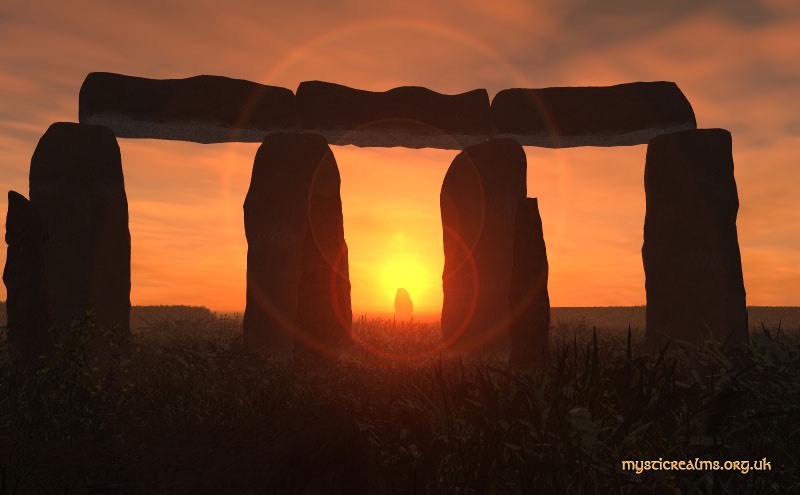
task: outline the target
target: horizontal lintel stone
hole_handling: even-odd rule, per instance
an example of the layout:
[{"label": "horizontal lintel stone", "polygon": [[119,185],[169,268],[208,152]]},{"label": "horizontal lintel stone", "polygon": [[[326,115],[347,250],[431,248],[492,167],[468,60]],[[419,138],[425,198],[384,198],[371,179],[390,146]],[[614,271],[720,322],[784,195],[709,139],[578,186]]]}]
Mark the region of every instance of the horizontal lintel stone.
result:
[{"label": "horizontal lintel stone", "polygon": [[249,81],[219,76],[202,75],[181,79],[151,79],[104,72],[93,72],[87,76],[80,90],[79,119],[81,123],[103,125],[112,129],[117,137],[179,140],[203,143],[236,142],[261,142],[266,134],[273,131],[298,131],[294,93],[290,89],[264,85]]},{"label": "horizontal lintel stone", "polygon": [[442,94],[423,87],[403,86],[380,92],[362,90],[323,81],[307,81],[300,84],[295,95],[291,90],[228,77],[203,75],[182,79],[158,80],[94,71],[88,75],[80,89],[79,122],[108,126],[119,137],[179,140],[203,143],[234,142],[261,142],[266,135],[275,132],[308,132],[322,135],[331,145],[454,149],[459,150],[494,137],[511,137],[523,145],[555,148],[581,146],[619,146],[643,144],[658,135],[697,127],[691,104],[673,82],[637,82],[604,87],[558,87],[535,89],[513,88],[500,91],[490,103],[486,89],[477,89],[459,94]]},{"label": "horizontal lintel stone", "polygon": [[688,129],[696,129],[695,115],[690,103],[675,83],[660,81],[656,82],[638,82],[601,87],[556,87],[537,89],[512,88],[501,91],[492,100],[491,110],[496,136],[516,138],[522,145],[556,148],[583,146],[622,146],[644,144],[657,135]]},{"label": "horizontal lintel stone", "polygon": [[298,112],[303,130],[318,133],[326,137],[329,143],[339,145],[423,148],[459,149],[488,140],[491,131],[489,98],[486,89],[478,89],[455,95],[442,94],[423,87],[398,87],[382,92],[373,92],[321,81],[308,81],[300,84],[297,93]]}]

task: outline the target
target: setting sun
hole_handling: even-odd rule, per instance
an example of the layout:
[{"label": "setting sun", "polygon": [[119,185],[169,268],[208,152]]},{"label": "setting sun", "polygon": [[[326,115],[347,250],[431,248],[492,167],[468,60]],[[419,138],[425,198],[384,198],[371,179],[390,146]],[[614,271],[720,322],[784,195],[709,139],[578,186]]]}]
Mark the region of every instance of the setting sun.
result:
[{"label": "setting sun", "polygon": [[427,268],[412,255],[404,253],[400,253],[395,256],[384,261],[380,267],[380,277],[382,293],[388,305],[392,305],[398,288],[406,288],[414,304],[424,305],[426,298],[430,296],[429,292],[433,289],[440,280],[433,271]]}]

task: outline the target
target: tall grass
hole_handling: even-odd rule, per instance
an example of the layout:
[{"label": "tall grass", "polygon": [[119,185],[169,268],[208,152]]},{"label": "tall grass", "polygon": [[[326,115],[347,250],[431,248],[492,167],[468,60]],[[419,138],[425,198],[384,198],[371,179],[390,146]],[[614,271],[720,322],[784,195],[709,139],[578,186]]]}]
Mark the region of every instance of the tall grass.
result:
[{"label": "tall grass", "polygon": [[[353,323],[357,346],[333,367],[315,370],[250,354],[241,347],[241,320],[201,315],[178,319],[163,318],[149,322],[113,364],[95,362],[82,346],[80,325],[73,328],[72,347],[57,352],[42,371],[30,376],[12,378],[4,340],[0,341],[0,494],[63,493],[65,482],[72,491],[123,490],[136,457],[127,454],[130,444],[161,445],[176,432],[199,437],[211,432],[262,430],[278,435],[290,416],[312,404],[335,404],[356,421],[376,461],[375,474],[392,493],[655,493],[800,493],[800,334],[765,329],[752,335],[750,346],[730,353],[711,342],[698,345],[675,343],[654,356],[638,354],[639,335],[629,332],[601,332],[585,326],[554,328],[551,343],[552,365],[546,370],[521,372],[509,369],[501,358],[467,361],[441,352],[438,325],[360,317]],[[660,459],[756,460],[767,457],[772,471],[627,472],[621,470],[621,461]],[[75,452],[97,444],[112,455],[76,456]],[[73,454],[52,458],[53,444],[67,441]],[[67,458],[83,466],[82,477],[77,477]]]}]

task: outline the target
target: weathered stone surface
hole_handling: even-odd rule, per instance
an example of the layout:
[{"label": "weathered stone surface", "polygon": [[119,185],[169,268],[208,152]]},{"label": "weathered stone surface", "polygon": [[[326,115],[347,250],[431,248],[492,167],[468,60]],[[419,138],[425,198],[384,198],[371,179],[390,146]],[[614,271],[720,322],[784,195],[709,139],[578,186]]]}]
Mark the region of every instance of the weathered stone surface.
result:
[{"label": "weathered stone surface", "polygon": [[128,209],[119,148],[112,130],[105,127],[71,123],[54,123],[40,140],[32,157],[30,171],[30,203],[41,216],[48,236],[43,251],[45,289],[53,323],[60,327],[68,326],[75,317],[84,316],[90,310],[99,330],[112,331],[122,338],[129,334],[130,292],[130,235],[128,227]]},{"label": "weathered stone surface", "polygon": [[8,245],[7,256],[3,277],[7,290],[6,308],[7,312],[8,340],[15,366],[24,369],[33,368],[37,363],[38,357],[48,351],[52,343],[52,336],[48,331],[51,324],[45,292],[45,285],[43,271],[43,249],[46,238],[46,232],[41,218],[25,197],[14,191],[9,191],[5,240]]},{"label": "weathered stone surface", "polygon": [[309,198],[309,221],[303,247],[303,269],[298,292],[297,327],[299,332],[295,337],[295,346],[301,346],[311,354],[334,357],[351,344],[351,332],[352,316],[350,294],[348,251],[344,236],[342,209],[339,187],[340,179],[333,155],[317,171]]},{"label": "weathered stone surface", "polygon": [[403,288],[398,288],[396,294],[394,305],[395,311],[395,320],[413,320],[413,303],[407,290]]},{"label": "weathered stone surface", "polygon": [[513,264],[510,295],[511,321],[509,330],[510,344],[509,362],[512,366],[521,368],[546,367],[549,361],[549,340],[550,306],[548,291],[548,263],[542,225],[537,198],[525,198],[520,201],[516,214],[516,222],[513,252]]},{"label": "weathered stone surface", "polygon": [[491,124],[488,94],[483,88],[456,95],[444,95],[422,87],[401,87],[382,92],[359,90],[336,84],[317,81],[302,82],[297,91],[297,103],[299,116],[303,130],[322,134],[331,144],[344,145],[421,148],[461,149],[466,146],[486,140],[490,134]]},{"label": "weathered stone surface", "polygon": [[180,140],[204,143],[233,142],[261,142],[268,132],[275,131],[298,130],[294,95],[290,89],[262,85],[254,82],[218,76],[203,75],[182,79],[157,80],[102,72],[89,73],[80,90],[79,117],[81,123],[98,124],[111,128],[118,137]]},{"label": "weathered stone surface", "polygon": [[656,135],[697,127],[692,106],[674,82],[656,82],[639,82],[603,87],[558,87],[535,89],[512,88],[501,91],[494,97],[491,107],[491,113],[496,135],[500,137],[513,137],[523,145],[556,148],[582,146],[618,146],[644,144]]},{"label": "weathered stone surface", "polygon": [[456,350],[468,352],[500,343],[507,338],[509,304],[516,211],[519,203],[526,195],[526,158],[522,147],[513,139],[493,139],[483,143],[469,147],[457,155],[447,172],[443,182],[440,199],[445,260],[443,279],[444,296],[442,314],[442,331],[447,344]]},{"label": "weathered stone surface", "polygon": [[655,135],[696,127],[693,110],[680,89],[672,82],[638,82],[605,87],[559,87],[535,89],[512,88],[498,92],[490,105],[486,89],[478,89],[455,95],[445,95],[420,87],[399,87],[383,92],[372,92],[320,81],[309,81],[299,84],[296,97],[290,90],[227,77],[204,75],[181,79],[158,80],[97,71],[88,75],[80,90],[79,122],[109,126],[120,137],[184,140],[205,143],[228,142],[260,142],[267,133],[302,130],[321,134],[332,144],[361,146],[458,149],[484,141],[489,137],[512,137],[524,145],[551,147],[635,145],[647,143]]},{"label": "weathered stone surface", "polygon": [[244,319],[244,339],[247,347],[268,352],[290,352],[297,345],[310,350],[334,350],[329,346],[349,342],[351,322],[350,291],[346,245],[344,241],[338,168],[332,153],[323,137],[313,134],[277,133],[266,136],[256,155],[249,190],[244,203],[244,224],[248,243],[247,266],[247,298]]},{"label": "weathered stone surface", "polygon": [[642,253],[646,280],[647,313],[646,318],[646,340],[650,345],[661,344],[671,338],[697,342],[707,337],[731,343],[748,342],[748,330],[743,277],[736,225],[738,206],[730,132],[720,129],[704,129],[678,132],[654,138],[648,145],[645,172],[646,212]]}]

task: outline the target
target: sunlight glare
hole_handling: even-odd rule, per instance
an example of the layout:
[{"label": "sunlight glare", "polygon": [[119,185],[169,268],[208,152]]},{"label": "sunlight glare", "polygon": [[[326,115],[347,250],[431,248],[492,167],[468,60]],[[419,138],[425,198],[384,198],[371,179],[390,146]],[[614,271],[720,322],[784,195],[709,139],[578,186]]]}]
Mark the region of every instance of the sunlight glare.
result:
[{"label": "sunlight glare", "polygon": [[441,282],[434,272],[421,263],[415,255],[401,251],[383,261],[380,266],[380,280],[387,307],[392,309],[398,288],[405,288],[408,292],[415,307],[424,306],[427,294]]}]

